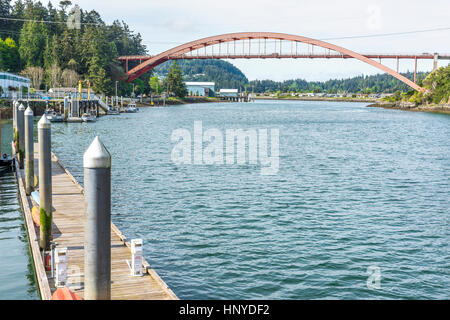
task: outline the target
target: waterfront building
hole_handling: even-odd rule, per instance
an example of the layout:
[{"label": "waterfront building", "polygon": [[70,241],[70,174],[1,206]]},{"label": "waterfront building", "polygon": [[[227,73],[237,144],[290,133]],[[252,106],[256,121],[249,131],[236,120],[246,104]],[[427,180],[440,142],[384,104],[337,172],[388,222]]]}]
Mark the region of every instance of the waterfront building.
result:
[{"label": "waterfront building", "polygon": [[200,96],[213,97],[215,93],[215,82],[185,82],[186,87],[189,95],[198,96]]},{"label": "waterfront building", "polygon": [[25,90],[23,89],[27,87],[26,92],[28,92],[30,88],[30,79],[14,74],[6,72],[0,72],[0,86],[2,89],[1,95],[4,97],[10,97],[15,93],[19,94]]}]

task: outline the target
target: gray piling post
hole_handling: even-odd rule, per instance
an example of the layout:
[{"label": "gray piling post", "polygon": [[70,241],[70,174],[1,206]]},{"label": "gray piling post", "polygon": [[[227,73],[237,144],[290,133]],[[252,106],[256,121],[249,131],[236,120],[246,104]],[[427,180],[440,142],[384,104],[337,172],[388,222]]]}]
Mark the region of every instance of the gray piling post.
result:
[{"label": "gray piling post", "polygon": [[13,127],[16,131],[17,127],[17,109],[19,105],[17,101],[14,101],[13,104]]},{"label": "gray piling post", "polygon": [[19,160],[20,167],[22,170],[24,164],[25,150],[25,133],[24,114],[25,108],[22,103],[20,105],[17,112],[17,121],[18,143],[18,148],[17,152],[19,153],[19,157],[20,161]]},{"label": "gray piling post", "polygon": [[68,97],[64,97],[64,104],[63,119],[66,120],[67,120],[69,112],[69,99]]},{"label": "gray piling post", "polygon": [[40,248],[47,251],[50,249],[50,243],[52,239],[52,185],[51,152],[51,124],[44,113],[38,124],[39,159],[39,187],[40,209]]},{"label": "gray piling post", "polygon": [[0,110],[0,158],[4,157],[3,156],[2,149],[2,124],[1,125],[2,120],[1,109]]},{"label": "gray piling post", "polygon": [[34,139],[33,135],[34,115],[32,109],[28,107],[25,112],[25,172],[25,178],[26,194],[30,195],[34,188]]},{"label": "gray piling post", "polygon": [[111,158],[110,154],[97,136],[86,151],[83,158],[84,168],[85,206],[85,228],[84,233],[85,265],[84,269],[85,275],[85,300],[109,300],[111,297],[111,181]]}]

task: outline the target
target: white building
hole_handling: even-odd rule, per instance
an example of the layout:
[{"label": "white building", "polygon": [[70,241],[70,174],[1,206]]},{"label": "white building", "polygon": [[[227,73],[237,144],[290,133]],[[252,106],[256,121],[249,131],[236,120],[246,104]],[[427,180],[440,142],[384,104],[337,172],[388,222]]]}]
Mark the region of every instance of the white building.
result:
[{"label": "white building", "polygon": [[222,97],[238,97],[238,89],[220,89],[219,94]]},{"label": "white building", "polygon": [[16,92],[17,92],[18,95],[20,91],[21,93],[22,91],[25,86],[29,92],[30,86],[30,79],[14,74],[6,72],[0,72],[0,86],[2,87],[3,95],[8,96]]},{"label": "white building", "polygon": [[185,82],[186,87],[189,95],[200,96],[214,96],[215,87],[215,83],[213,82]]}]

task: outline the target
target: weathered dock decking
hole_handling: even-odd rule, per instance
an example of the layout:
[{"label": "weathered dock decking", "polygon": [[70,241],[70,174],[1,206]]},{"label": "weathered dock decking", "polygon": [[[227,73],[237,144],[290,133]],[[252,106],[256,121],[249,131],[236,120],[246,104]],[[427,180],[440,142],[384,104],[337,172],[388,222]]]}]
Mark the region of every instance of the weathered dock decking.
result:
[{"label": "weathered dock decking", "polygon": [[[82,297],[84,296],[83,274],[84,264],[84,201],[83,188],[74,178],[60,163],[53,153],[52,158],[52,188],[53,220],[53,240],[61,247],[67,247],[68,251],[67,280],[67,287]],[[129,267],[126,261],[131,259],[130,244],[116,226],[112,223],[111,228],[111,299],[173,300],[178,298],[146,261],[143,262],[144,276],[140,277],[131,276]],[[31,214],[32,202],[30,198],[26,196],[24,185],[24,171],[15,166],[26,223],[41,298],[45,300],[50,299],[52,294],[56,289],[53,281],[45,271],[39,248],[39,229],[34,225]],[[38,146],[35,144],[35,171],[38,176]]]}]

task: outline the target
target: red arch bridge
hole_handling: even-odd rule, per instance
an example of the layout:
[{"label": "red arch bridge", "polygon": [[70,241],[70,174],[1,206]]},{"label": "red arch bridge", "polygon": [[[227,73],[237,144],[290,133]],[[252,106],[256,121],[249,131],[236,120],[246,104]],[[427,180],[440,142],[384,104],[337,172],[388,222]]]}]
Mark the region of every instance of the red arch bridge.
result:
[{"label": "red arch bridge", "polygon": [[[417,85],[417,59],[429,59],[434,61],[433,69],[437,68],[438,59],[450,59],[450,55],[444,55],[436,53],[410,54],[360,54],[350,50],[330,43],[301,36],[280,33],[258,32],[244,32],[242,33],[232,33],[208,37],[180,45],[154,56],[122,56],[118,58],[126,71],[127,82],[130,82],[159,65],[169,60],[188,59],[246,59],[289,58],[293,59],[310,58],[322,58],[329,59],[334,58],[347,59],[351,58],[360,60],[381,70],[398,79],[417,91],[424,91],[424,88]],[[399,59],[413,59],[415,67],[413,82],[398,72]],[[397,59],[397,71],[382,64],[380,59]],[[129,69],[130,61],[134,66]]]}]

